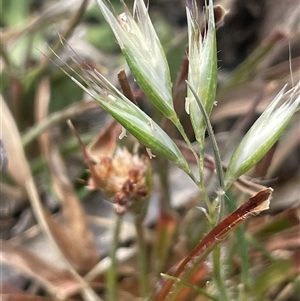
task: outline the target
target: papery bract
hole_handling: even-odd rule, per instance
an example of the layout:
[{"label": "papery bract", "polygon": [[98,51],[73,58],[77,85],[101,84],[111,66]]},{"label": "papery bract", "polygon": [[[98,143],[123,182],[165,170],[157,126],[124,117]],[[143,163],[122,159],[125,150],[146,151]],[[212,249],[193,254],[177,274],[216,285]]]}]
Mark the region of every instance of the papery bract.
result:
[{"label": "papery bract", "polygon": [[[225,181],[227,187],[239,177],[245,173],[257,163],[270,149],[278,139],[290,120],[300,103],[300,82],[296,86],[284,94],[285,87],[280,91],[268,107],[256,121],[244,137],[233,154],[226,172]],[[279,107],[277,107],[278,104],[286,95],[289,99]]]},{"label": "papery bract", "polygon": [[124,13],[117,15],[108,1],[102,0],[97,1],[102,13],[112,29],[124,55],[127,62],[138,84],[153,104],[167,117],[176,120],[176,114],[174,110],[172,96],[172,87],[169,68],[163,49],[152,24],[143,0],[134,0],[133,16],[129,11],[123,1]]}]

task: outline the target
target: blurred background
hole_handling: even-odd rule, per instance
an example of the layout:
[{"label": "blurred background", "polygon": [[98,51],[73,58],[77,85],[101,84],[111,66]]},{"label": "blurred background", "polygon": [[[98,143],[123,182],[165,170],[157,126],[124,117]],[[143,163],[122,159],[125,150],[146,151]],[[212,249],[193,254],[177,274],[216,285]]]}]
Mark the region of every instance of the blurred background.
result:
[{"label": "blurred background", "polygon": [[[96,273],[85,279],[97,279],[92,287],[100,294],[104,291],[103,276],[104,266],[94,271],[95,264],[108,255],[114,213],[113,206],[101,192],[86,190],[88,174],[78,142],[65,122],[70,118],[85,144],[90,143],[111,120],[110,116],[93,101],[59,69],[61,62],[56,58],[51,49],[72,66],[72,58],[76,57],[97,69],[117,86],[117,71],[124,67],[129,77],[131,86],[142,108],[149,114],[154,114],[152,108],[136,85],[126,65],[114,36],[94,0],[2,0],[0,8],[1,12],[0,70],[1,106],[5,103],[8,109],[1,109],[1,165],[0,228],[2,244],[1,291],[14,300],[12,296],[18,294],[34,296],[73,296],[74,300],[79,300],[78,289],[67,272],[65,264],[39,227],[24,185],[28,176],[25,170],[28,165],[34,178],[43,207],[55,225],[48,221],[55,237],[62,242],[66,236],[70,239],[60,245],[80,274]],[[228,13],[217,31],[218,62],[219,70],[217,99],[218,103],[210,117],[225,164],[240,139],[285,84],[290,88],[300,80],[300,6],[298,0],[220,0],[213,3],[222,6]],[[300,225],[296,208],[299,204],[300,188],[300,128],[298,111],[283,136],[267,155],[249,174],[255,181],[274,188],[274,195],[268,215],[275,216],[283,212],[294,228]],[[178,79],[187,50],[186,0],[149,0],[149,13],[165,50],[174,84]],[[197,189],[182,172],[171,166],[169,178],[171,203],[178,212],[188,212],[190,204],[198,195]],[[126,215],[121,237],[122,261],[127,262],[122,267],[120,276],[127,279],[122,289],[136,295],[136,284],[130,277],[136,268],[131,261],[134,256],[127,253],[135,242],[135,235],[131,217]],[[160,191],[155,174],[153,190],[146,222],[151,237],[159,212]],[[174,101],[189,136],[193,140],[193,133],[184,112],[185,85],[178,85]],[[285,234],[280,232],[274,248],[285,249],[287,256],[300,247],[299,234],[293,227],[284,245],[276,246]],[[46,132],[48,136],[48,149],[40,145],[46,142],[42,137]],[[113,4],[117,11],[121,9],[120,1],[113,0]],[[59,189],[68,193],[58,195],[56,182],[60,183]],[[49,159],[49,152],[57,155],[55,160]],[[188,236],[189,230],[186,223],[186,232],[177,235]],[[82,235],[76,239],[78,224]],[[132,7],[132,1],[125,0],[128,7]],[[202,8],[205,2],[198,0],[198,5]],[[209,141],[206,152],[210,153]],[[169,131],[178,138],[176,132]]]}]

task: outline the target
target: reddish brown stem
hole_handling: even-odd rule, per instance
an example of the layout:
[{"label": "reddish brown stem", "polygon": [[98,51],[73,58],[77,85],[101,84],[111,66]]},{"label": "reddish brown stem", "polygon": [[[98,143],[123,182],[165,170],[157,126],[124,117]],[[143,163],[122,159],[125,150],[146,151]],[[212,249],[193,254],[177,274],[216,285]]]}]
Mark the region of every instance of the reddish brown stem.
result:
[{"label": "reddish brown stem", "polygon": [[[199,264],[198,260],[204,255],[208,255],[212,248],[222,240],[234,229],[243,223],[247,218],[269,208],[269,200],[273,190],[270,188],[265,189],[261,191],[251,198],[223,220],[203,238],[203,240],[180,262],[169,271],[171,275],[177,278],[182,278],[196,268],[196,265]],[[166,298],[173,289],[174,280],[167,279],[161,284],[154,300],[159,301],[167,300]]]}]

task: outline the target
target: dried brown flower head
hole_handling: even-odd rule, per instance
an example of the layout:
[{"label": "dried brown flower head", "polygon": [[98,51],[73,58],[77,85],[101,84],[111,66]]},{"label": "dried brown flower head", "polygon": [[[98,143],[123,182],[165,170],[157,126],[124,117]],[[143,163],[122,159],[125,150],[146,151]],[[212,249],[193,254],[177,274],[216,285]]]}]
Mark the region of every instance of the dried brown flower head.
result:
[{"label": "dried brown flower head", "polygon": [[140,156],[137,154],[132,154],[125,148],[117,148],[115,153],[110,156],[103,156],[99,158],[98,162],[95,162],[91,176],[88,182],[88,187],[93,190],[98,189],[102,191],[114,201],[117,214],[122,214],[128,210],[132,209],[133,204],[145,197],[149,195],[149,186],[147,182],[149,163],[149,159],[145,156]]}]

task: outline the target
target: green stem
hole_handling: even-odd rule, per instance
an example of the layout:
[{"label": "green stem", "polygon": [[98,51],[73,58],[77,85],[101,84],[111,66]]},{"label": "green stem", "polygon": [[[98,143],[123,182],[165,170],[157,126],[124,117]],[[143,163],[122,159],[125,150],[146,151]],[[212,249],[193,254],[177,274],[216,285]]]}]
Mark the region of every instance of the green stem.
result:
[{"label": "green stem", "polygon": [[183,127],[178,118],[177,116],[173,121],[174,124],[180,133],[184,140],[187,144],[192,152],[195,158],[198,165],[199,165],[199,158],[192,144],[187,136]]},{"label": "green stem", "polygon": [[[246,286],[249,285],[249,271],[250,267],[248,253],[248,247],[247,249],[248,244],[246,238],[245,239],[246,234],[244,225],[241,227],[236,229],[235,234],[237,239],[238,245],[238,249],[239,255],[241,259],[241,279],[242,283]],[[227,206],[229,213],[230,213],[236,210],[236,208],[235,203],[233,199],[231,199],[227,202]]]},{"label": "green stem", "polygon": [[[194,178],[192,178],[199,188],[205,200],[206,205],[209,209],[210,212],[210,203],[206,190],[204,183],[204,148],[200,146],[200,152],[203,153],[199,156],[198,156],[194,148],[186,134],[182,125],[179,120],[178,118],[177,120],[173,120],[173,122],[182,136],[192,152],[196,160],[199,171],[199,181]],[[212,220],[210,217],[209,220],[210,224],[213,224]],[[204,145],[204,141],[203,144],[201,145]]]},{"label": "green stem", "polygon": [[199,294],[204,296],[213,301],[220,301],[219,299],[207,292],[206,291],[206,290],[201,288],[198,286],[192,284],[181,279],[165,274],[161,273],[161,276],[168,279],[175,281],[179,283],[182,283],[183,285],[188,287],[194,290],[199,293]]},{"label": "green stem", "polygon": [[222,273],[221,272],[221,259],[220,261],[221,255],[221,247],[220,245],[216,245],[214,249],[212,254],[213,264],[213,272],[215,281],[217,286],[219,290],[219,293],[222,298],[222,300],[226,301],[230,301],[231,300],[228,294],[223,277]]},{"label": "green stem", "polygon": [[241,262],[241,280],[245,287],[248,287],[249,283],[249,274],[250,266],[249,262],[247,246],[247,242],[245,238],[245,227],[243,224],[241,227],[236,229],[236,235],[238,242],[238,249],[240,254]]},{"label": "green stem", "polygon": [[[157,158],[155,162],[156,164],[157,171],[159,175],[160,183],[160,205],[163,210],[167,212],[172,212],[173,210],[171,203],[170,190],[169,177],[170,171],[170,167],[169,160],[165,157],[161,156],[157,156]],[[164,168],[160,168],[160,166],[164,166]]]},{"label": "green stem", "polygon": [[224,201],[225,187],[223,171],[222,167],[222,163],[218,147],[213,130],[213,129],[208,116],[204,107],[192,86],[187,82],[186,82],[194,97],[200,109],[204,119],[211,142],[213,150],[214,157],[217,176],[219,183],[220,192],[219,192],[217,200],[219,204],[218,205],[218,209],[217,216],[214,212],[213,214],[216,225],[219,222]]},{"label": "green stem", "polygon": [[[225,186],[221,160],[220,155],[217,144],[210,121],[205,109],[191,85],[187,82],[189,88],[193,94],[196,101],[200,109],[204,119],[210,138],[212,144],[215,162],[217,177],[219,182],[220,192],[217,199],[211,204],[206,200],[207,205],[209,210],[209,220],[211,224],[212,228],[218,223],[221,215],[221,212],[224,201]],[[221,248],[219,244],[213,251],[213,270],[214,276],[220,295],[226,301],[230,301],[221,270]],[[205,188],[203,182],[200,178],[200,184],[203,191]],[[216,205],[218,206],[218,211],[214,210]],[[203,194],[207,197],[206,193]]]},{"label": "green stem", "polygon": [[143,220],[139,217],[135,217],[135,224],[137,236],[138,246],[138,251],[139,273],[139,283],[140,295],[144,300],[149,294],[149,289],[148,285],[149,281],[148,277],[147,256],[147,250],[142,223]]},{"label": "green stem", "polygon": [[[202,144],[200,142],[200,155],[199,157],[194,148],[186,135],[186,134],[181,124],[178,119],[178,124],[174,123],[192,152],[196,160],[199,172],[199,180],[195,179],[195,176],[191,177],[199,188],[201,193],[204,198],[206,205],[209,209],[209,212],[211,212],[210,208],[211,206],[206,189],[204,182],[204,147],[201,147],[201,145],[204,146],[204,140]],[[213,223],[209,213],[209,217],[207,214],[210,223],[213,227]]]},{"label": "green stem", "polygon": [[113,235],[112,247],[110,253],[111,264],[107,272],[107,289],[108,301],[118,301],[117,276],[118,276],[117,269],[117,263],[116,252],[118,247],[118,243],[119,237],[122,221],[122,216],[117,215],[117,217]]},{"label": "green stem", "polygon": [[206,205],[209,209],[210,205],[209,199],[208,197],[204,183],[204,155],[203,148],[200,147],[200,151],[203,155],[198,156],[193,146],[187,136],[181,124],[178,119],[178,123],[174,123],[182,136],[192,152],[196,160],[199,172],[199,180],[197,180],[193,174],[188,174],[199,188],[205,200],[206,204]]}]

